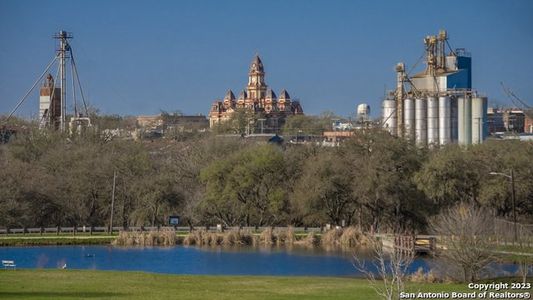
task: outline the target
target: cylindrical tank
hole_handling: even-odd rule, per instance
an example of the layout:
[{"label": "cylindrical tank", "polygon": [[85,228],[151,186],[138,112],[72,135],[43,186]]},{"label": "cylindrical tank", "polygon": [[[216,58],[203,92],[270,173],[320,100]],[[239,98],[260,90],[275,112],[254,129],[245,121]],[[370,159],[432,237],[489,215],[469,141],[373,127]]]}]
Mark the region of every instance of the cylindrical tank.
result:
[{"label": "cylindrical tank", "polygon": [[473,97],[472,100],[472,144],[481,144],[486,137],[487,133],[487,97]]},{"label": "cylindrical tank", "polygon": [[426,99],[420,98],[415,99],[415,124],[416,144],[423,146],[427,145],[427,104]]},{"label": "cylindrical tank", "polygon": [[449,144],[451,140],[451,106],[450,97],[446,96],[440,96],[439,99],[439,144],[442,145]]},{"label": "cylindrical tank", "polygon": [[428,145],[437,144],[439,143],[439,102],[437,97],[432,96],[428,96],[427,99],[427,141]]},{"label": "cylindrical tank", "polygon": [[472,114],[471,98],[467,95],[458,98],[458,143],[461,145],[468,145],[472,143],[472,118],[471,112]]},{"label": "cylindrical tank", "polygon": [[405,135],[406,137],[414,140],[415,136],[415,104],[414,99],[410,98],[408,98],[404,100],[404,115]]},{"label": "cylindrical tank", "polygon": [[397,128],[396,107],[396,100],[387,99],[383,101],[382,114],[382,121],[383,127],[387,129],[391,134],[395,135],[396,133]]},{"label": "cylindrical tank", "polygon": [[370,106],[368,104],[364,103],[357,105],[357,114],[360,115],[370,115]]},{"label": "cylindrical tank", "polygon": [[457,142],[458,138],[458,101],[456,96],[451,96],[453,97],[450,97],[451,108],[450,113],[451,111],[451,121],[450,125],[451,133],[451,141],[453,142]]},{"label": "cylindrical tank", "polygon": [[357,106],[357,120],[360,121],[368,121],[370,114],[370,107],[368,104],[362,103]]}]

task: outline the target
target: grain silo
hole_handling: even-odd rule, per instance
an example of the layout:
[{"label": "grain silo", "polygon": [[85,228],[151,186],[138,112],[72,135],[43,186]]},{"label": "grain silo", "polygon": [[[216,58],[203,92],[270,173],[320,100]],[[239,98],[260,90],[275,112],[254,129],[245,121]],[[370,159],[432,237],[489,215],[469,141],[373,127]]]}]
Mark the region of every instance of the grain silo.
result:
[{"label": "grain silo", "polygon": [[392,134],[394,134],[397,130],[396,107],[396,101],[392,99],[388,98],[383,101],[382,113],[383,127],[387,130]]},{"label": "grain silo", "polygon": [[415,139],[415,100],[411,98],[407,98],[404,102],[404,119],[405,133],[406,137],[407,137],[413,140]]},{"label": "grain silo", "polygon": [[487,98],[477,96],[472,98],[471,118],[472,126],[471,125],[472,131],[472,144],[481,144],[486,137],[487,133]]},{"label": "grain silo", "polygon": [[410,77],[406,72],[405,64],[399,62],[396,66],[396,90],[383,103],[383,125],[392,134],[415,140],[418,145],[443,145],[454,143],[465,145],[482,142],[487,137],[487,98],[478,96],[472,87],[471,55],[462,48],[452,50],[448,42],[448,33],[442,29],[437,35],[424,37],[426,69]]},{"label": "grain silo", "polygon": [[425,99],[420,97],[415,99],[415,124],[416,144],[423,146],[427,145],[427,103]]}]

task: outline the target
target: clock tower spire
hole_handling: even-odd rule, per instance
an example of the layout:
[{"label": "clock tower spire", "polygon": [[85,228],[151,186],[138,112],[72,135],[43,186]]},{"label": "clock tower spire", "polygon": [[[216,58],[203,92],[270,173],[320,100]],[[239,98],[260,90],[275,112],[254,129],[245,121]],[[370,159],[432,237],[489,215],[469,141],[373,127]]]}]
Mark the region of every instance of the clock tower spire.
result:
[{"label": "clock tower spire", "polygon": [[258,101],[263,98],[264,98],[266,94],[267,86],[264,79],[265,75],[263,64],[258,54],[256,54],[251,63],[249,73],[249,79],[247,88],[248,96],[251,100]]}]

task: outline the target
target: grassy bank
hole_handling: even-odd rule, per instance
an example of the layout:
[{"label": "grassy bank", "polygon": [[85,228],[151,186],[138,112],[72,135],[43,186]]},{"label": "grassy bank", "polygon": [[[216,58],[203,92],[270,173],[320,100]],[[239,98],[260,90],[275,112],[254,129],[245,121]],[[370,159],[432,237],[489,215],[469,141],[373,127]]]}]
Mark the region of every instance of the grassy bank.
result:
[{"label": "grassy bank", "polygon": [[[112,244],[115,240],[117,245],[124,246],[153,246],[153,243],[138,243],[139,237],[134,237],[144,235],[149,236],[150,232],[132,233],[132,241],[128,242],[127,232],[126,237],[120,236],[117,232],[112,235],[99,233],[91,235],[87,234],[79,234],[75,235],[69,234],[60,234],[50,233],[41,235],[39,234],[13,234],[0,236],[0,246],[34,246],[57,245],[107,245]],[[209,246],[215,245],[205,241],[205,238],[219,235],[215,233],[209,234],[198,234],[200,231],[196,231],[192,234],[187,232],[176,232],[175,244],[180,245],[184,244],[188,245]],[[295,233],[295,240],[303,240],[309,235],[306,233]],[[259,239],[262,233],[252,233],[251,236]]]},{"label": "grassy bank", "polygon": [[[163,230],[157,231],[128,231],[114,232],[113,234],[103,233],[78,233],[74,235],[71,233],[18,234],[0,235],[0,246],[28,246],[51,245],[76,245],[113,244],[121,246],[154,246],[158,245],[165,246],[176,244],[181,245],[213,246],[222,245],[280,245],[297,243],[313,245],[320,241],[321,233],[314,233],[300,232],[289,230],[277,230],[250,231],[244,230],[240,231],[232,230],[228,230],[224,232],[209,232],[202,229],[195,230],[191,232],[183,231]],[[354,239],[347,238],[347,242]],[[351,235],[350,230],[346,236]]]},{"label": "grassy bank", "polygon": [[[378,299],[374,292],[365,279],[308,277],[208,276],[166,275],[135,272],[90,271],[72,270],[0,270],[0,299],[7,299],[165,299],[320,299]],[[465,284],[411,284],[408,288],[412,291],[468,291]]]},{"label": "grassy bank", "polygon": [[6,236],[0,237],[0,246],[28,246],[51,245],[89,245],[110,244],[117,236],[105,235],[59,235],[51,234],[49,235],[36,235],[14,236]]}]

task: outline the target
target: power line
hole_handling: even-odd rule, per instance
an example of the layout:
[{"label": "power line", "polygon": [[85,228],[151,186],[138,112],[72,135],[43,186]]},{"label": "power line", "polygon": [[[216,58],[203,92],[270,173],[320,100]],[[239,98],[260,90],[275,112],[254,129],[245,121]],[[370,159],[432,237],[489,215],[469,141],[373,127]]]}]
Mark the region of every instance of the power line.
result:
[{"label": "power line", "polygon": [[85,100],[85,99],[81,83],[79,77],[76,64],[74,58],[73,51],[72,53],[72,48],[70,48],[71,59],[71,63],[74,71],[73,77],[75,74],[80,91],[80,92],[86,115],[88,117],[89,114],[87,104]]},{"label": "power line", "polygon": [[57,56],[55,56],[45,69],[44,71],[35,82],[32,86],[17,104],[13,110],[10,113],[6,119],[5,122],[7,122],[12,116],[20,106],[26,99],[31,92],[32,92],[35,87],[41,80],[45,75],[53,64],[57,59]]}]

